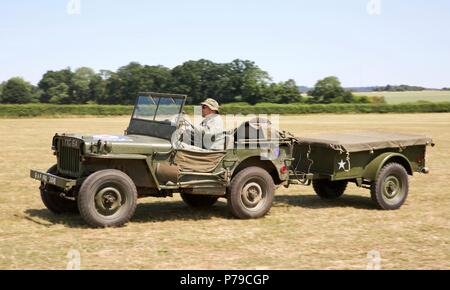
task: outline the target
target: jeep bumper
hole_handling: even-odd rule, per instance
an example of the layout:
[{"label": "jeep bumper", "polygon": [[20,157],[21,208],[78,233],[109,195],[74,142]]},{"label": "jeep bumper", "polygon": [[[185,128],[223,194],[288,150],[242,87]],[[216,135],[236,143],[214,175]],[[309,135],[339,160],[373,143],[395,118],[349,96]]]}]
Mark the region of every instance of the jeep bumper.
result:
[{"label": "jeep bumper", "polygon": [[36,180],[38,180],[46,184],[49,184],[65,190],[69,190],[75,186],[77,182],[77,180],[63,178],[55,175],[34,170],[30,170],[30,177]]}]

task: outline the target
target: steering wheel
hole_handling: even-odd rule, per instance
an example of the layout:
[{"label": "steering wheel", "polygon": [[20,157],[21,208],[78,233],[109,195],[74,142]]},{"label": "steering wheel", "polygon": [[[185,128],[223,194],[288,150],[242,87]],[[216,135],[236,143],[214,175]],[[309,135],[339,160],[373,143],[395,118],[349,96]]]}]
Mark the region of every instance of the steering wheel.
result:
[{"label": "steering wheel", "polygon": [[184,114],[181,114],[179,117],[179,128],[177,128],[183,132],[188,131],[193,131],[195,130],[195,126],[186,119]]},{"label": "steering wheel", "polygon": [[[191,145],[194,144],[194,135],[195,129],[194,125],[187,120],[184,116],[184,114],[181,114],[179,118],[179,124],[176,132],[176,136],[173,140],[178,146],[183,143],[186,143]],[[184,139],[186,132],[191,132],[191,137],[187,140]]]}]

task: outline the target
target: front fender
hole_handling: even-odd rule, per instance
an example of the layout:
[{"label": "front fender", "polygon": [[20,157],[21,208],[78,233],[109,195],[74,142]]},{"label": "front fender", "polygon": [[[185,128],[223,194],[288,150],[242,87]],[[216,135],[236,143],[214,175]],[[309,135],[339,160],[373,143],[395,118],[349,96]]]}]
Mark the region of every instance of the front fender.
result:
[{"label": "front fender", "polygon": [[412,165],[409,161],[403,154],[397,153],[388,152],[380,155],[369,163],[365,168],[362,176],[364,179],[374,181],[377,177],[382,168],[388,163],[392,161],[392,162],[396,162],[404,166],[409,175],[413,175]]},{"label": "front fender", "polygon": [[85,154],[84,170],[88,172],[94,172],[105,169],[115,169],[120,170],[129,175],[137,187],[154,188],[160,190],[160,185],[156,177],[153,165],[153,156],[149,156],[137,154],[107,154],[103,155],[97,154]]}]

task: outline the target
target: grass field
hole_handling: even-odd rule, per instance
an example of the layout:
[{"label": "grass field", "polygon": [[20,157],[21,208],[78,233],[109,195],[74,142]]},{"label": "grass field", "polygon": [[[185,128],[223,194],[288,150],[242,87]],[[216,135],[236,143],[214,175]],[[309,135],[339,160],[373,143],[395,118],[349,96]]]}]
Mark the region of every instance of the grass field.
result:
[{"label": "grass field", "polygon": [[427,90],[425,91],[399,92],[371,92],[355,93],[355,95],[376,96],[381,96],[385,97],[387,103],[390,104],[411,103],[419,101],[438,102],[450,102],[450,91],[439,91]]},{"label": "grass field", "polygon": [[338,201],[326,202],[319,199],[309,187],[295,187],[279,190],[272,210],[266,218],[247,221],[236,220],[231,217],[223,201],[209,210],[195,211],[186,207],[178,197],[171,199],[141,199],[134,220],[124,228],[112,229],[88,229],[79,216],[56,216],[49,213],[40,201],[37,182],[28,177],[30,168],[45,169],[55,162],[50,149],[51,138],[55,132],[66,132],[120,134],[126,127],[129,118],[35,119],[0,119],[0,136],[3,143],[0,155],[0,269],[66,269],[69,250],[80,251],[82,269],[178,269],[182,268],[197,269],[367,269],[369,251],[378,251],[381,256],[381,268],[386,269],[450,269],[450,114],[338,115],[310,115],[281,117],[281,127],[299,136],[328,131],[379,130],[425,134],[434,138],[437,146],[428,152],[430,175],[417,175],[411,179],[409,200],[401,210],[390,212],[375,210],[366,190],[351,186],[345,196]]}]

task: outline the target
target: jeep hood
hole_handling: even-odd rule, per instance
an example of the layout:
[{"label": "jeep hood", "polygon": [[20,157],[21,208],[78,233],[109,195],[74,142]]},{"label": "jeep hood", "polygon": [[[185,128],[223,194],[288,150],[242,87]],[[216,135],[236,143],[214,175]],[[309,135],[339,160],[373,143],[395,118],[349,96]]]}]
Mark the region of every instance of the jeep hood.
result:
[{"label": "jeep hood", "polygon": [[107,146],[110,150],[108,150],[108,154],[142,154],[146,155],[151,154],[154,152],[169,152],[172,148],[171,142],[167,140],[150,136],[136,135],[100,135],[86,136],[65,134],[58,137],[65,137],[79,139],[84,141],[85,152],[90,153],[97,153],[99,141],[106,142]]}]

